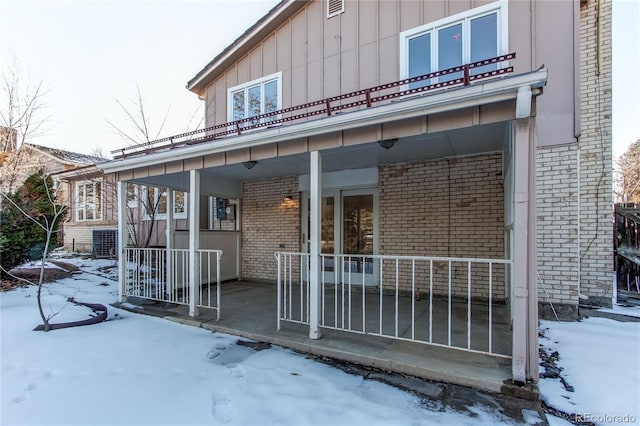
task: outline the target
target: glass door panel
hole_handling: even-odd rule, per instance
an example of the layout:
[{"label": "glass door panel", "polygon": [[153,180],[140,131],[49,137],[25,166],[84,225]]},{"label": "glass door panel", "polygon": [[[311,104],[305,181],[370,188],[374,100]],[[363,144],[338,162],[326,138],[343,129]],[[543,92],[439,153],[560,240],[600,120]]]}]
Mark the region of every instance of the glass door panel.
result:
[{"label": "glass door panel", "polygon": [[[322,219],[321,226],[321,254],[335,254],[335,233],[336,229],[335,212],[335,200],[334,196],[322,197],[321,210]],[[320,266],[323,269],[325,282],[335,282],[335,259],[332,257],[323,257],[323,265]],[[310,200],[307,198],[307,228],[306,253],[310,252]]]},{"label": "glass door panel", "polygon": [[[370,255],[374,253],[374,205],[373,194],[364,194],[362,195],[347,195],[343,196],[343,210],[342,214],[343,222],[342,237],[343,251],[344,254]],[[373,274],[373,258],[366,258],[359,257],[351,259],[350,263],[345,258],[345,273],[369,274]]]}]

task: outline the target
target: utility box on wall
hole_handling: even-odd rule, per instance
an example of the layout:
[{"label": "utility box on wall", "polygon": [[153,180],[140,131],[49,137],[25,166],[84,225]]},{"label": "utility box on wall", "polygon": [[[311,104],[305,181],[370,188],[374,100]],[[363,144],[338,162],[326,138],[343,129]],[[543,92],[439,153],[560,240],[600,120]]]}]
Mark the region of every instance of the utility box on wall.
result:
[{"label": "utility box on wall", "polygon": [[227,200],[222,198],[216,198],[216,215],[217,219],[221,220],[225,220],[227,217],[227,211],[226,213],[227,205]]}]

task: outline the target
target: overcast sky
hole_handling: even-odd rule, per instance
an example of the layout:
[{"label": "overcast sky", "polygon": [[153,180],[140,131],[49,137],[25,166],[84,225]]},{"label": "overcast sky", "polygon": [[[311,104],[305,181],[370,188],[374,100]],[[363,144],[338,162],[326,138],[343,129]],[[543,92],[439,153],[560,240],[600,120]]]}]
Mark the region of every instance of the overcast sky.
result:
[{"label": "overcast sky", "polygon": [[136,96],[136,84],[140,85],[152,128],[158,128],[168,108],[170,120],[164,128],[163,136],[184,132],[194,112],[203,102],[185,88],[187,82],[212,59],[275,5],[279,0],[228,1],[69,1],[0,0],[0,63],[5,64],[14,51],[24,70],[29,70],[31,81],[43,80],[49,88],[48,100],[52,129],[46,136],[36,138],[31,142],[86,153],[99,146],[105,152],[125,146],[126,142],[106,123],[107,119],[125,129],[130,129],[126,116],[114,100],[118,99],[127,106]]},{"label": "overcast sky", "polygon": [[[279,0],[229,1],[54,1],[0,0],[0,64],[4,64],[14,54],[33,81],[42,80],[49,87],[48,100],[51,129],[48,134],[31,142],[88,153],[98,146],[105,152],[127,145],[107,124],[108,119],[124,129],[130,129],[126,117],[116,103],[115,98],[127,104],[135,98],[136,84],[140,86],[153,129],[158,127],[168,108],[170,121],[165,125],[163,136],[183,132],[201,101],[185,88],[186,83],[215,56],[276,4]],[[640,2],[633,0],[615,0],[613,34],[614,71],[613,75],[614,117],[613,127],[614,157],[620,155],[630,143],[640,138],[640,86],[637,76],[640,65]]]}]

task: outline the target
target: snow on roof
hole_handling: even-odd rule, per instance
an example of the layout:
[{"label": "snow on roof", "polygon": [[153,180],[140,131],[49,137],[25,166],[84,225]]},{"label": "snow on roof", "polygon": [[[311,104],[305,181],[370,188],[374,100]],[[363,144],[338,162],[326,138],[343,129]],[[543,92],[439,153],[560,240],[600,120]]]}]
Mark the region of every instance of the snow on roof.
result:
[{"label": "snow on roof", "polygon": [[105,161],[105,159],[95,156],[73,152],[60,149],[27,143],[22,144],[36,150],[37,150],[53,157],[65,163],[71,163],[77,165],[90,165]]}]

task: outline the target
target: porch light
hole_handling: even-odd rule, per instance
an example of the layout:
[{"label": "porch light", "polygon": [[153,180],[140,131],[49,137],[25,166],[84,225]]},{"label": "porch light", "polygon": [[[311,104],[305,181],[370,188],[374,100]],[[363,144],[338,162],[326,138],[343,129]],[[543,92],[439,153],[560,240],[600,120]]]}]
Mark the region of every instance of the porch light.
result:
[{"label": "porch light", "polygon": [[257,163],[257,161],[253,161],[253,160],[251,161],[247,161],[242,163],[245,168],[249,170],[253,168]]},{"label": "porch light", "polygon": [[291,201],[293,200],[293,196],[291,194],[287,194],[289,195],[285,196],[284,200],[287,201]]},{"label": "porch light", "polygon": [[383,148],[388,150],[394,146],[398,140],[398,138],[393,138],[395,139],[390,139],[382,140],[378,141],[378,144]]}]

